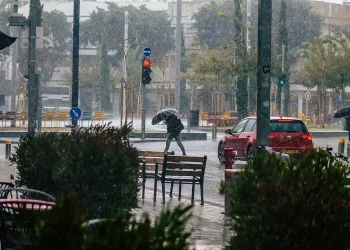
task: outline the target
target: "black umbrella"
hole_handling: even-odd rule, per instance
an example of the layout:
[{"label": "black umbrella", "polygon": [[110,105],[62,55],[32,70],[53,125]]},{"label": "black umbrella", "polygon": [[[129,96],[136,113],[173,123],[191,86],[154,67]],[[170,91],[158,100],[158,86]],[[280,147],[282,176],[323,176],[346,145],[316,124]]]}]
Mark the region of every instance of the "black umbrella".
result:
[{"label": "black umbrella", "polygon": [[340,118],[345,117],[350,115],[350,107],[348,106],[349,107],[344,107],[340,109],[334,114],[334,118]]},{"label": "black umbrella", "polygon": [[168,109],[163,109],[158,112],[153,116],[152,121],[152,125],[155,125],[169,117],[169,116],[174,115],[178,117],[178,110],[173,108],[166,108]]}]

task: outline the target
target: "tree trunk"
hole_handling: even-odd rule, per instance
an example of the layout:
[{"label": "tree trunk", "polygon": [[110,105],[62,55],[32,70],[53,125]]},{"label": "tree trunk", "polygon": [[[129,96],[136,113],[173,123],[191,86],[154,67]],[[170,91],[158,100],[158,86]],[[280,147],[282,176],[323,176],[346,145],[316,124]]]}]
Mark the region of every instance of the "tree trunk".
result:
[{"label": "tree trunk", "polygon": [[321,87],[317,86],[317,92],[318,108],[318,114],[319,112],[318,116],[319,120],[319,125],[321,125],[321,115],[322,111],[320,110],[322,110],[321,105],[321,93],[320,88]]}]

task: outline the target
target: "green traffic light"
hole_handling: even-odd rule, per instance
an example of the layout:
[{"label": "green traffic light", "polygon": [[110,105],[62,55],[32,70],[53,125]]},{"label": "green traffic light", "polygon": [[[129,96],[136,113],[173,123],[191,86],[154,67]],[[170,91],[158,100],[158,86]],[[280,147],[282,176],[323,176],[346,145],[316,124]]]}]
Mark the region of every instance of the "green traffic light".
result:
[{"label": "green traffic light", "polygon": [[282,86],[285,84],[285,76],[283,73],[279,78],[279,85]]}]

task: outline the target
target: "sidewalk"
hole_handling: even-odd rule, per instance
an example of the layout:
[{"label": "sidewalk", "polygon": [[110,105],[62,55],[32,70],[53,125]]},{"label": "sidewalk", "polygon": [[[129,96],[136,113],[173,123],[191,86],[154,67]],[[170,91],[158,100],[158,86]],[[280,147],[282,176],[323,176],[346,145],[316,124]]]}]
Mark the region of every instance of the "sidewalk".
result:
[{"label": "sidewalk", "polygon": [[[224,213],[224,205],[207,202],[201,207],[200,202],[195,200],[195,203],[192,209],[193,216],[188,224],[188,230],[194,229],[193,230],[192,236],[196,250],[212,250],[223,249],[229,240],[232,234],[229,229],[227,218]],[[174,198],[165,204],[161,204],[161,190],[158,190],[157,195],[157,202],[153,204],[153,189],[146,187],[145,198],[143,202],[140,197],[141,193],[139,193],[139,208],[134,210],[136,218],[140,216],[145,212],[149,214],[151,219],[159,215],[162,211],[168,207],[173,208],[179,204],[188,205],[190,204],[190,198],[183,195],[180,203],[177,199],[176,192],[174,194]],[[12,175],[16,176],[17,169],[13,166],[10,166],[10,162],[4,159],[4,155],[0,154],[0,181],[11,182],[10,176]],[[168,201],[169,199],[169,194],[165,194]]]},{"label": "sidewalk", "polygon": [[[188,230],[193,230],[192,236],[196,250],[205,249],[215,250],[224,248],[232,235],[232,233],[228,224],[229,220],[224,213],[224,207],[218,204],[206,203],[201,207],[199,200],[195,203],[192,209],[192,215],[193,215],[188,224]],[[161,191],[157,191],[157,202],[153,204],[153,190],[146,190],[145,199],[143,203],[139,198],[139,208],[135,210],[136,216],[139,216],[146,211],[152,219],[160,214],[165,208],[173,208],[178,205],[190,205],[190,197],[182,196],[181,202],[178,201],[175,192],[173,199],[163,204],[161,202]],[[166,199],[169,200],[169,194],[166,192]]]}]

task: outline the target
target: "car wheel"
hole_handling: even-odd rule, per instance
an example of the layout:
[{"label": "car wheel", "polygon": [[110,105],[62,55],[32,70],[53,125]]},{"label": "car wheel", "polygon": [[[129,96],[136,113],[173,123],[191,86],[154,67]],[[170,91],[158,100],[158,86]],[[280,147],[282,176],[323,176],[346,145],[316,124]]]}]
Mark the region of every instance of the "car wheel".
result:
[{"label": "car wheel", "polygon": [[224,149],[225,147],[223,143],[221,142],[220,141],[218,148],[218,157],[220,164],[223,164],[224,156]]},{"label": "car wheel", "polygon": [[251,146],[248,146],[246,154],[246,160],[248,161],[250,161],[254,160],[255,156],[255,152],[254,148],[250,145]]}]

